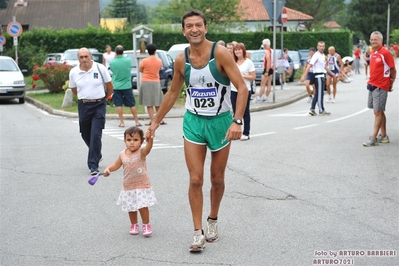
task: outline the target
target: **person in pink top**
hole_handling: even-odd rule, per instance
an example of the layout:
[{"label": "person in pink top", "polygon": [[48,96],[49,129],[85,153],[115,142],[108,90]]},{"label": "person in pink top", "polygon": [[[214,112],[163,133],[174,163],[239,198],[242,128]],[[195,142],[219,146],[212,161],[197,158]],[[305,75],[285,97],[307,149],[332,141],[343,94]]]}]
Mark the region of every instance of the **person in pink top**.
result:
[{"label": "person in pink top", "polygon": [[[146,46],[149,56],[148,58],[143,59],[139,66],[139,70],[142,74],[141,83],[139,93],[139,104],[147,107],[147,110],[150,118],[150,122],[145,125],[150,125],[154,118],[154,105],[157,113],[160,106],[163,98],[163,94],[161,89],[159,72],[163,65],[161,59],[157,58],[156,55],[157,46],[154,44],[150,44]],[[163,120],[160,125],[166,124]]]},{"label": "person in pink top", "polygon": [[153,138],[150,138],[150,131],[147,130],[145,137],[147,143],[142,149],[141,146],[144,141],[144,135],[142,130],[137,127],[129,127],[124,133],[124,141],[127,148],[121,152],[117,160],[112,164],[107,167],[104,171],[104,176],[108,177],[110,173],[117,170],[123,165],[123,188],[116,203],[122,206],[122,210],[128,212],[131,224],[129,233],[132,235],[138,235],[139,231],[138,216],[137,211],[139,211],[142,219],[142,224],[143,236],[149,237],[152,233],[152,229],[149,220],[149,207],[157,203],[155,195],[152,189],[150,180],[147,172],[146,157],[151,151],[153,144]]}]

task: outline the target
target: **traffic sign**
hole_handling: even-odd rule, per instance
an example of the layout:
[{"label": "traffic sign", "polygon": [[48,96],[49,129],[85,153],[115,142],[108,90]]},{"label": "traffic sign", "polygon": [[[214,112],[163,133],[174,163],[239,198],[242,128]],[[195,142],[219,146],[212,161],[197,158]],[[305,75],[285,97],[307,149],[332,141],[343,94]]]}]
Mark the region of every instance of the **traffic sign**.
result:
[{"label": "traffic sign", "polygon": [[1,46],[6,44],[6,40],[5,36],[1,35],[0,36],[0,44]]},{"label": "traffic sign", "polygon": [[283,7],[281,15],[281,20],[282,24],[285,24],[287,22],[288,16],[287,11],[285,7]]},{"label": "traffic sign", "polygon": [[276,20],[280,17],[282,9],[284,6],[286,2],[286,0],[262,0],[263,5],[264,5],[267,12],[272,25],[274,22],[274,5],[276,2]]},{"label": "traffic sign", "polygon": [[23,30],[22,26],[19,22],[13,21],[8,24],[7,29],[8,34],[13,37],[17,37],[20,36]]}]

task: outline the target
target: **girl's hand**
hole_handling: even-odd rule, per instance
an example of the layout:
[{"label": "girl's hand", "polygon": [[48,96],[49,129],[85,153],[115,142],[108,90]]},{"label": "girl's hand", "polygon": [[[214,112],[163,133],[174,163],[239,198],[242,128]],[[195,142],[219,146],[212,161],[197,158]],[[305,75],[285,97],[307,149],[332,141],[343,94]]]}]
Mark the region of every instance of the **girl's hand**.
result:
[{"label": "girl's hand", "polygon": [[104,171],[104,177],[108,177],[110,175],[110,171],[107,167]]}]

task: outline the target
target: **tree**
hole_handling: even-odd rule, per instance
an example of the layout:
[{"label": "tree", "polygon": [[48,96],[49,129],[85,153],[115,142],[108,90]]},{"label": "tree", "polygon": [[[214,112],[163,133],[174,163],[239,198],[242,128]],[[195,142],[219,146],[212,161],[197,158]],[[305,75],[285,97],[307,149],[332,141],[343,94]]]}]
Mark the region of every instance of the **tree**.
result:
[{"label": "tree", "polygon": [[305,22],[307,29],[310,30],[313,23],[321,24],[328,21],[334,20],[334,15],[345,9],[345,0],[300,0],[302,1],[294,0],[287,0],[285,6],[292,9],[300,11],[313,17],[315,22]]},{"label": "tree", "polygon": [[352,0],[352,2],[349,6],[349,12],[351,16],[348,23],[348,27],[353,31],[360,32],[362,36],[357,36],[363,39],[369,40],[370,33],[377,30],[381,32],[386,40],[387,32],[387,15],[388,3],[390,3],[390,33],[394,30],[399,28],[399,2],[395,0]]},{"label": "tree", "polygon": [[8,0],[0,0],[0,9],[4,9],[7,8],[8,4]]},{"label": "tree", "polygon": [[146,7],[142,4],[137,4],[137,0],[112,0],[112,3],[107,6],[105,10],[102,14],[103,17],[120,18],[127,18],[128,24],[132,25],[140,23],[146,24],[148,19],[147,18]]},{"label": "tree", "polygon": [[243,11],[239,5],[241,0],[177,0],[173,0],[168,3],[167,7],[162,11],[168,11],[172,16],[172,20],[176,21],[181,22],[181,18],[184,13],[188,10],[193,9],[197,9],[203,12],[208,22],[213,29],[217,29],[222,27],[225,29],[231,27],[235,23],[241,21],[241,16],[244,10]]}]

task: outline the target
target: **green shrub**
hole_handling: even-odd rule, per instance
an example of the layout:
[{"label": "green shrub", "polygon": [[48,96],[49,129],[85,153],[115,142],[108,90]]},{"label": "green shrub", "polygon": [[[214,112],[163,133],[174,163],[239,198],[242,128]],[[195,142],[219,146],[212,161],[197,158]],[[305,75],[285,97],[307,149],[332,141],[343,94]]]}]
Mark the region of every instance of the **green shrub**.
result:
[{"label": "green shrub", "polygon": [[36,87],[35,81],[42,80],[44,85],[45,89],[48,89],[50,93],[58,93],[64,91],[63,87],[65,83],[69,78],[69,72],[72,67],[64,64],[57,64],[51,65],[52,64],[47,64],[43,66],[34,65],[32,79],[33,81],[32,88]]}]

